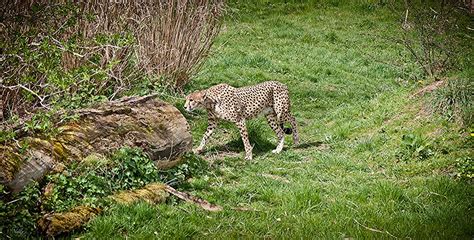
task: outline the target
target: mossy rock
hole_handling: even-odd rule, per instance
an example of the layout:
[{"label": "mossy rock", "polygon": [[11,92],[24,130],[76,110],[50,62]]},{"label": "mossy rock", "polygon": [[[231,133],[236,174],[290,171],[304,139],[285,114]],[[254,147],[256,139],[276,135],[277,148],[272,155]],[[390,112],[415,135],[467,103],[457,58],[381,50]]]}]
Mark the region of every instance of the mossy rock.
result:
[{"label": "mossy rock", "polygon": [[[103,103],[90,109],[82,109],[72,112],[80,117],[77,121],[66,123],[56,124],[59,133],[53,137],[31,136],[26,136],[19,140],[19,144],[8,144],[0,147],[1,152],[0,167],[0,181],[14,191],[19,191],[32,180],[41,178],[58,164],[62,164],[74,161],[81,161],[89,156],[106,156],[123,147],[140,147],[156,164],[158,168],[163,169],[175,166],[181,163],[181,155],[192,148],[192,137],[189,130],[189,126],[186,120],[179,110],[172,105],[155,98],[154,94],[142,97],[129,97],[115,101]],[[27,146],[25,150],[17,146]]]}]

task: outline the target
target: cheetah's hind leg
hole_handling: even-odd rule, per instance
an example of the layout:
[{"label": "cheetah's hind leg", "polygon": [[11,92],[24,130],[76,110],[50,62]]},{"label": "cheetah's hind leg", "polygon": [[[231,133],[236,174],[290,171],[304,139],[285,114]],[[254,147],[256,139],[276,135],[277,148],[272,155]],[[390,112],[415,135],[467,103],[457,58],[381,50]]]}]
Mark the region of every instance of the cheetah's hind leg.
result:
[{"label": "cheetah's hind leg", "polygon": [[265,115],[268,123],[272,129],[276,134],[278,139],[278,144],[276,148],[277,149],[272,150],[272,153],[279,153],[283,149],[284,141],[284,133],[282,128],[277,123],[277,117],[274,113],[272,114]]},{"label": "cheetah's hind leg", "polygon": [[293,137],[293,145],[295,148],[298,144],[299,146],[299,136],[297,128],[297,124],[294,116],[290,113],[288,115],[288,120],[290,123],[292,131]]}]

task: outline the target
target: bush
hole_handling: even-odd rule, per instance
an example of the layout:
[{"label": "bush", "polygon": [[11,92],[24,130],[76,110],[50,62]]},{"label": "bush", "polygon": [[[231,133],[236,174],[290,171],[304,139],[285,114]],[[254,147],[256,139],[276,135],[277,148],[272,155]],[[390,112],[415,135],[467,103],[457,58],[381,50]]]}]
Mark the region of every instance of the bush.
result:
[{"label": "bush", "polygon": [[411,57],[415,60],[426,76],[437,79],[451,69],[460,67],[460,56],[468,51],[465,49],[470,49],[469,39],[466,41],[464,32],[469,27],[469,14],[461,7],[463,2],[457,1],[428,2],[420,1],[405,1],[405,8],[402,15],[402,22],[401,26],[403,30],[400,42],[408,51]]},{"label": "bush", "polygon": [[0,235],[7,238],[22,239],[28,239],[31,235],[35,233],[36,225],[36,221],[40,215],[40,191],[38,182],[34,182],[25,187],[25,189],[16,196],[9,195],[3,185],[0,185]]},{"label": "bush", "polygon": [[56,106],[78,108],[91,102],[114,98],[144,82],[160,80],[175,90],[179,90],[190,81],[190,77],[197,69],[209,50],[215,37],[219,32],[223,7],[223,0],[157,1],[80,1],[53,3],[49,1],[11,1],[3,4],[2,17],[2,35],[0,39],[0,47],[2,51],[0,69],[0,105],[1,111],[0,120],[6,120],[15,115],[24,115],[37,109],[50,109]]},{"label": "bush", "polygon": [[88,157],[81,162],[73,164],[65,171],[47,176],[44,181],[31,183],[24,190],[17,194],[8,193],[4,186],[0,184],[0,234],[8,237],[25,239],[37,234],[36,227],[37,220],[46,213],[66,211],[78,205],[84,205],[103,208],[110,206],[110,201],[105,197],[119,191],[139,188],[153,182],[163,182],[174,185],[185,183],[186,179],[193,175],[200,174],[207,169],[207,163],[202,159],[189,155],[184,156],[187,162],[166,171],[159,171],[151,160],[139,149],[123,148],[108,158],[93,156]]},{"label": "bush", "polygon": [[63,211],[71,208],[80,203],[92,206],[100,205],[101,198],[119,190],[128,190],[134,188],[139,188],[149,183],[159,181],[160,177],[158,170],[153,162],[139,149],[122,148],[111,156],[110,160],[96,161],[89,159],[85,162],[77,163],[69,167],[69,169],[63,172],[47,176],[47,182],[53,186],[51,191],[48,195],[43,204],[46,210],[51,211]]}]

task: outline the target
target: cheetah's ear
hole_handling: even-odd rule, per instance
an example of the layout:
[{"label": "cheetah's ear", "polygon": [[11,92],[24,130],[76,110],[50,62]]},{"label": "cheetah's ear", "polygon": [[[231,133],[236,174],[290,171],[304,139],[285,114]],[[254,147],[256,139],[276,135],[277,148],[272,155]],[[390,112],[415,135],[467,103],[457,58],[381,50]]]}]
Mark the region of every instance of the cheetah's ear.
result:
[{"label": "cheetah's ear", "polygon": [[212,94],[208,94],[207,91],[203,90],[202,93],[202,95],[201,95],[204,102],[215,102],[215,99],[210,95]]}]

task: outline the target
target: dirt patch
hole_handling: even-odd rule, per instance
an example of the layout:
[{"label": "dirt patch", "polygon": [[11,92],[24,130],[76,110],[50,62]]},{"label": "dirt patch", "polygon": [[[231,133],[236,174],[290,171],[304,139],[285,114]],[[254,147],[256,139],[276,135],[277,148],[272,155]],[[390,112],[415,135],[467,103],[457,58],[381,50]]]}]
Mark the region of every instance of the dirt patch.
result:
[{"label": "dirt patch", "polygon": [[439,80],[441,81],[436,81],[420,89],[413,94],[411,95],[411,99],[412,98],[424,95],[426,93],[432,92],[440,87],[445,84],[445,81]]}]

